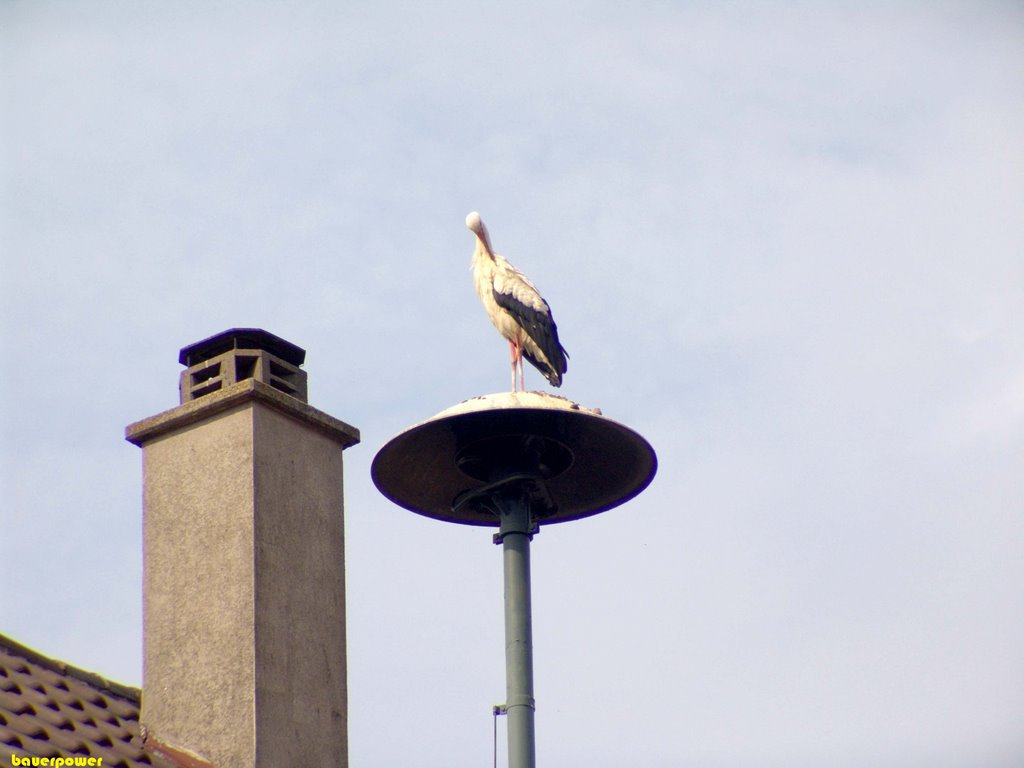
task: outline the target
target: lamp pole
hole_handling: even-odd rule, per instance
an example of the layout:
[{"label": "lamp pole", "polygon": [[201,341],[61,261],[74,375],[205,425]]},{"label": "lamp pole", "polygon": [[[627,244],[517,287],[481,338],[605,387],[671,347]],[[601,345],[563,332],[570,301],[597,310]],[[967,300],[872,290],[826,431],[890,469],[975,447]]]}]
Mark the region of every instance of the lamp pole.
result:
[{"label": "lamp pole", "polygon": [[378,451],[370,470],[375,484],[386,497],[406,509],[445,522],[499,528],[493,540],[503,548],[506,679],[506,703],[493,708],[496,743],[497,714],[507,715],[508,768],[536,768],[531,602],[530,543],[539,526],[571,521],[609,510],[638,495],[653,479],[658,464],[654,450],[641,435],[599,413],[563,398],[538,392],[512,392],[471,398],[397,435]]},{"label": "lamp pole", "polygon": [[506,696],[505,711],[507,718],[508,768],[536,768],[534,723],[535,703],[533,685],[532,622],[530,566],[530,542],[532,534],[529,495],[524,491],[517,493],[497,493],[492,500],[501,517],[499,531],[493,539],[503,547],[506,678]]}]

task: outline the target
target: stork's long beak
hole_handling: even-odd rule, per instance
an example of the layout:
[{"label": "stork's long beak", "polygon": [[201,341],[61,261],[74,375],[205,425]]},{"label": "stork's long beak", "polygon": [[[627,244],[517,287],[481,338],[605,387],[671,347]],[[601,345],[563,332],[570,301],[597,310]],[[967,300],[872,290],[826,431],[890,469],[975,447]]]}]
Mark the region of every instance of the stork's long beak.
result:
[{"label": "stork's long beak", "polygon": [[475,234],[489,256],[493,259],[494,255],[490,241],[488,232],[478,212],[474,211],[466,216],[466,226]]}]

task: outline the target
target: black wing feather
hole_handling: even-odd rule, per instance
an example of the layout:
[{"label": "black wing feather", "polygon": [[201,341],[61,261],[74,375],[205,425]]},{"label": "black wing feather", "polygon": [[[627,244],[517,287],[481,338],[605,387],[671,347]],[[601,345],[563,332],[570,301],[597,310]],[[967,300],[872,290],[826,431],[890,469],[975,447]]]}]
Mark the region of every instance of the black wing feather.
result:
[{"label": "black wing feather", "polygon": [[499,306],[509,312],[542,352],[546,360],[538,360],[527,349],[523,348],[523,354],[546,378],[555,388],[561,385],[562,376],[567,370],[567,353],[558,340],[557,326],[552,317],[549,306],[544,302],[546,312],[535,309],[517,300],[513,295],[499,292],[495,290],[492,295]]}]

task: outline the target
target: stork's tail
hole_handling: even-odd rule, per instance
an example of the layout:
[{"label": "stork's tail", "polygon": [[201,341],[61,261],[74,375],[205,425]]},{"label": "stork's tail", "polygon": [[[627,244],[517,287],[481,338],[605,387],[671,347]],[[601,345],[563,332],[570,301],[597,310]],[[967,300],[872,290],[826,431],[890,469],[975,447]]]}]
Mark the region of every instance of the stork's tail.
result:
[{"label": "stork's tail", "polygon": [[544,365],[539,365],[535,362],[531,360],[535,365],[540,370],[551,385],[557,388],[561,386],[563,374],[567,371],[567,365],[568,353],[558,343],[557,347],[559,354],[551,359],[549,364],[546,360]]}]

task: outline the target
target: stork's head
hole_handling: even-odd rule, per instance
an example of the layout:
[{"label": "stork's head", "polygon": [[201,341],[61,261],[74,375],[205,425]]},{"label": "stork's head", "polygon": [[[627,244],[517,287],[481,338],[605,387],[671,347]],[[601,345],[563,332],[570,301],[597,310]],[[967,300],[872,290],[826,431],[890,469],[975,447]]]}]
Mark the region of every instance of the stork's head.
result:
[{"label": "stork's head", "polygon": [[468,229],[469,229],[479,236],[485,229],[480,214],[475,211],[468,213],[465,222]]},{"label": "stork's head", "polygon": [[474,211],[467,215],[465,222],[468,229],[474,233],[483,245],[487,252],[493,254],[488,232],[478,212]]}]

